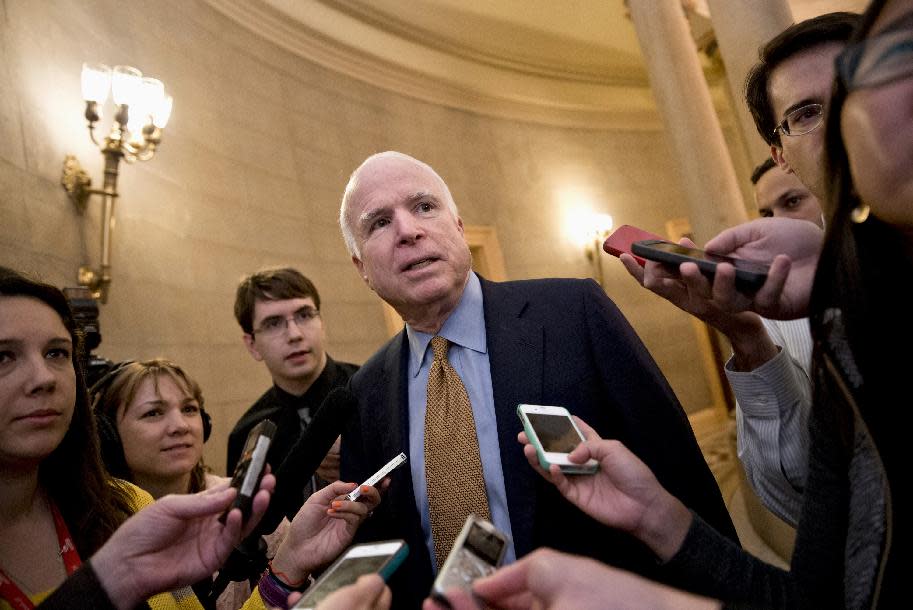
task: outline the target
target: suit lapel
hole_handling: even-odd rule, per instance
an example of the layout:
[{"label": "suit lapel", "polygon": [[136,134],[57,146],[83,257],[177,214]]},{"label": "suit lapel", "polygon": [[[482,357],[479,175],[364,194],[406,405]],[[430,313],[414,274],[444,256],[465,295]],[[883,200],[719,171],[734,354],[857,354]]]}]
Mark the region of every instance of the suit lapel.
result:
[{"label": "suit lapel", "polygon": [[408,355],[408,346],[404,330],[391,343],[385,353],[383,371],[384,377],[381,381],[379,389],[385,395],[376,401],[375,406],[383,410],[381,416],[378,421],[387,423],[380,432],[383,455],[389,454],[391,458],[408,446],[408,399],[407,386],[405,382],[404,360]]},{"label": "suit lapel", "polygon": [[[382,462],[377,464],[377,469],[401,451],[409,453],[408,386],[407,382],[409,346],[404,330],[396,339],[390,342],[384,355],[383,376],[371,393],[372,425],[376,426],[380,445],[378,449]],[[408,464],[400,469],[399,482],[403,489],[392,490],[384,496],[384,502],[392,502],[391,511],[400,531],[411,531],[411,540],[416,541],[416,547],[409,550],[419,558],[424,557],[417,565],[430,566],[431,559],[424,541],[424,534],[421,528],[421,520],[416,507],[411,469]],[[422,578],[430,578],[430,570]]]},{"label": "suit lapel", "polygon": [[518,558],[533,549],[532,530],[534,519],[536,474],[529,465],[516,438],[522,426],[516,412],[519,403],[541,404],[544,354],[544,328],[539,324],[523,319],[523,313],[529,305],[528,299],[502,284],[495,284],[480,278],[482,288],[488,349],[501,459],[514,544]]}]

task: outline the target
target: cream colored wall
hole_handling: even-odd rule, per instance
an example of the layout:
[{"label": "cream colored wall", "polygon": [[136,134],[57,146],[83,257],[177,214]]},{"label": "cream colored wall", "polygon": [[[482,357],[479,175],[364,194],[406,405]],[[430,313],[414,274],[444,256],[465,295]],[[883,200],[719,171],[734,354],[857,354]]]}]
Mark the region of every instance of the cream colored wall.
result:
[{"label": "cream colored wall", "polygon": [[[267,372],[247,355],[231,312],[235,284],[242,274],[265,265],[291,264],[310,276],[321,290],[332,356],[360,363],[383,342],[385,335],[382,308],[351,267],[336,225],[338,200],[349,172],[370,152],[396,148],[430,162],[449,183],[467,224],[496,226],[509,277],[586,276],[591,271],[581,249],[564,237],[562,192],[571,187],[601,204],[617,221],[662,233],[665,219],[685,215],[679,179],[661,132],[592,131],[556,128],[489,118],[422,103],[330,73],[254,36],[199,1],[163,0],[157,2],[0,0],[0,263],[38,273],[52,283],[73,285],[76,270],[87,254],[97,263],[97,205],[87,225],[76,215],[58,183],[64,154],[76,153],[98,183],[102,156],[91,147],[84,129],[78,79],[82,61],[132,64],[164,81],[176,104],[158,156],[149,162],[122,167],[113,258],[114,271],[109,304],[102,308],[103,355],[116,360],[164,355],[184,364],[201,383],[216,425],[205,455],[216,471],[224,467],[224,439],[236,419],[269,384]],[[707,406],[711,398],[694,350],[693,330],[686,316],[634,284],[615,259],[605,257],[606,288],[643,337],[689,411]]]}]

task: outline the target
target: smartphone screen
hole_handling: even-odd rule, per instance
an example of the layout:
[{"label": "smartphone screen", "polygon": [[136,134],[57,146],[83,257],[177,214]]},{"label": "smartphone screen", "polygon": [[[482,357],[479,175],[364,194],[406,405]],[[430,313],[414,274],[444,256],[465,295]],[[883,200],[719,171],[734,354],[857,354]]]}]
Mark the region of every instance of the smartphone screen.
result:
[{"label": "smartphone screen", "polygon": [[304,597],[292,608],[297,609],[306,609],[313,608],[329,595],[340,588],[352,584],[362,575],[379,572],[386,579],[406,556],[408,547],[403,540],[386,542],[358,544],[352,547],[324,573],[316,583],[306,591]]},{"label": "smartphone screen", "polygon": [[477,522],[473,522],[465,540],[464,547],[487,564],[492,566],[496,566],[500,560],[507,542],[502,536],[498,536],[483,527]]},{"label": "smartphone screen", "polygon": [[469,588],[474,580],[491,574],[500,564],[507,546],[507,537],[490,523],[470,514],[434,584],[433,595],[439,598],[452,588]]},{"label": "smartphone screen", "polygon": [[571,419],[565,415],[555,415],[535,413],[527,413],[526,415],[537,436],[544,452],[552,453],[571,453],[583,440],[573,425]]},{"label": "smartphone screen", "polygon": [[377,572],[389,558],[388,554],[375,555],[345,558],[321,583],[320,589],[315,589],[314,594],[308,596],[310,601],[316,604],[335,590],[353,583],[362,575]]}]

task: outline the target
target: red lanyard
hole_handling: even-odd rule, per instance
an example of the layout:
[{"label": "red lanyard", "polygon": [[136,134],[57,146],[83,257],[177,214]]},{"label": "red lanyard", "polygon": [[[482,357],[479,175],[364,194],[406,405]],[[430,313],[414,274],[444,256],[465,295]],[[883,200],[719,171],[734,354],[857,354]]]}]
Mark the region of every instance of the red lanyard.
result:
[{"label": "red lanyard", "polygon": [[[60,554],[64,563],[68,576],[74,573],[81,566],[81,560],[62,516],[54,503],[50,502],[51,509],[60,548]],[[0,567],[0,598],[6,599],[14,610],[31,610],[35,607],[30,600],[5,572]]]}]

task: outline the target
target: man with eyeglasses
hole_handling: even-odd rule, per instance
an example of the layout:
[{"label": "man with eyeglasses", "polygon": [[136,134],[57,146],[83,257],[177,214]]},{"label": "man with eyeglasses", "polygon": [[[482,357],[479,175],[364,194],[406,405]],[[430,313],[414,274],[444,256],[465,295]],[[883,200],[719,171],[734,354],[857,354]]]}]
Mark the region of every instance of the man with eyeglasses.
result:
[{"label": "man with eyeglasses", "polygon": [[[334,361],[325,351],[325,327],[320,314],[320,297],[314,284],[297,270],[290,268],[272,268],[259,271],[243,278],[237,289],[234,311],[237,320],[243,331],[244,344],[253,358],[264,363],[274,383],[243,415],[229,435],[226,471],[230,474],[234,470],[249,431],[263,419],[271,419],[277,426],[267,459],[274,469],[278,467],[331,390],[345,385],[358,367],[353,364]],[[318,470],[314,481],[304,487],[303,494],[339,479],[339,443],[338,439]]]},{"label": "man with eyeglasses", "polygon": [[[658,281],[653,276],[664,273],[652,263],[643,269],[630,256],[622,255],[621,260],[636,279],[667,300],[724,333],[734,350],[724,369],[736,400],[738,455],[743,464],[748,481],[766,507],[788,524],[795,527],[800,515],[807,472],[808,446],[807,420],[811,402],[811,381],[808,373],[812,344],[807,318],[785,322],[766,320],[751,312],[726,313],[713,302],[690,294],[683,282]],[[819,202],[825,198],[824,137],[823,122],[835,75],[834,62],[858,22],[858,14],[839,12],[822,15],[791,26],[759,49],[760,62],[753,67],[746,80],[746,100],[759,133],[771,147],[771,155],[778,168],[761,164],[753,177],[759,210],[762,215],[798,217],[824,227]],[[796,187],[802,190],[805,203],[800,210],[785,207]],[[802,183],[785,189],[777,181],[792,179],[791,173]]]},{"label": "man with eyeglasses", "polygon": [[759,51],[760,60],[747,75],[745,90],[746,101],[760,135],[771,148],[771,156],[783,170],[796,175],[821,202],[826,200],[826,170],[823,166],[824,152],[824,131],[822,127],[835,77],[834,62],[859,20],[859,14],[836,11],[795,24],[767,43]]},{"label": "man with eyeglasses", "polygon": [[[825,203],[827,195],[827,171],[824,164],[824,122],[835,76],[835,60],[859,22],[860,15],[835,11],[792,25],[759,49],[759,60],[746,77],[745,99],[759,133],[770,148],[772,158],[783,172],[795,175],[816,200]],[[761,319],[767,332],[754,345],[773,344],[777,351],[773,358],[756,358],[747,366],[739,367],[735,357],[727,368],[727,376],[738,401],[739,454],[753,487],[765,505],[794,527],[798,521],[807,472],[808,444],[807,418],[811,405],[811,383],[808,373],[812,342],[807,318],[785,322]],[[778,369],[776,362],[785,358],[793,363],[791,367]],[[824,217],[807,218],[823,228]],[[736,338],[746,344],[748,336]],[[756,193],[762,185],[756,182]]]}]

